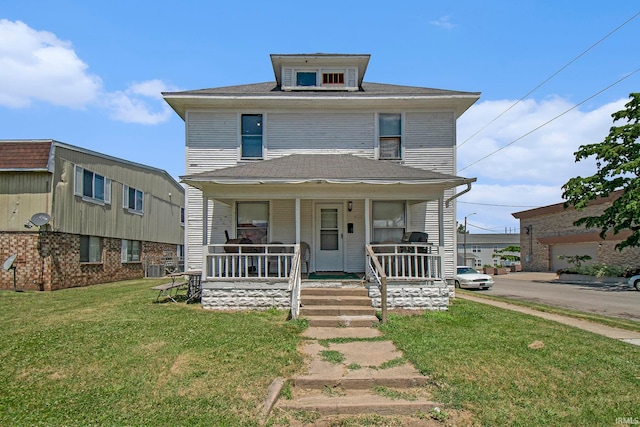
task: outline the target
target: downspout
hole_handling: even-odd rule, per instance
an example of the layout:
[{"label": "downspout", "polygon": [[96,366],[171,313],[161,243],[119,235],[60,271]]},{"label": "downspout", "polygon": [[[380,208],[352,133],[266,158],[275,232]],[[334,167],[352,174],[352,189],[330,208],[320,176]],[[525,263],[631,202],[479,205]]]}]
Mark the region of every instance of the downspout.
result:
[{"label": "downspout", "polygon": [[445,201],[445,206],[446,208],[450,207],[450,202],[455,199],[471,190],[471,183],[476,181],[477,179],[478,178],[473,178],[466,182],[467,188],[449,198]]}]

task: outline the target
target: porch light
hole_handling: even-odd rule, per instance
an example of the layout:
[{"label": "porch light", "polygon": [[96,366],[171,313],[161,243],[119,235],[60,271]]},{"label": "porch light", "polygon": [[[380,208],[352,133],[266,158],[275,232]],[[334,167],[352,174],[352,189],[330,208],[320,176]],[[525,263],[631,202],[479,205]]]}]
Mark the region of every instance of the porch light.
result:
[{"label": "porch light", "polygon": [[353,208],[353,203],[352,201],[348,201],[347,206],[349,212],[351,212]]}]

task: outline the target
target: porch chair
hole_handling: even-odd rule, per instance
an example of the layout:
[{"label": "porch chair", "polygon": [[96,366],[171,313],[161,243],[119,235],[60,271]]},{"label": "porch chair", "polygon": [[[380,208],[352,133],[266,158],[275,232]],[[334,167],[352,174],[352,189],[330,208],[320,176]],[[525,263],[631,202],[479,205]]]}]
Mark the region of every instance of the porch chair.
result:
[{"label": "porch chair", "polygon": [[310,248],[309,244],[305,242],[301,242],[300,244],[301,252],[300,263],[301,261],[301,275],[302,273],[302,264],[306,264],[306,270],[305,270],[307,279],[309,277],[310,261]]}]

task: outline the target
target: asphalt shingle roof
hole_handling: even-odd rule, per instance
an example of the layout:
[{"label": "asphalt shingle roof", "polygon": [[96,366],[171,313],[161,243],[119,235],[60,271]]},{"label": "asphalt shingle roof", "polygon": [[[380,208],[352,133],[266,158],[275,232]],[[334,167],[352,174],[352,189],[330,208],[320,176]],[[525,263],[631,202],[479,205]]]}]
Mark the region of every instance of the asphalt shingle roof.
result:
[{"label": "asphalt shingle roof", "polygon": [[250,181],[254,180],[269,181],[276,181],[299,180],[303,181],[326,180],[349,181],[416,181],[465,180],[462,178],[433,171],[420,169],[399,164],[394,162],[375,160],[348,154],[294,154],[287,156],[220,169],[182,177],[183,181],[212,181],[221,180]]},{"label": "asphalt shingle roof", "polygon": [[163,95],[218,96],[274,96],[286,98],[289,97],[357,97],[402,95],[427,96],[480,95],[476,92],[468,92],[410,86],[363,82],[360,89],[356,91],[349,91],[339,90],[333,91],[321,90],[315,91],[311,90],[303,91],[284,91],[277,85],[275,81],[269,82],[193,90],[177,92],[164,92]]},{"label": "asphalt shingle roof", "polygon": [[22,141],[0,142],[0,170],[34,170],[39,169],[46,170],[48,167],[52,141]]}]

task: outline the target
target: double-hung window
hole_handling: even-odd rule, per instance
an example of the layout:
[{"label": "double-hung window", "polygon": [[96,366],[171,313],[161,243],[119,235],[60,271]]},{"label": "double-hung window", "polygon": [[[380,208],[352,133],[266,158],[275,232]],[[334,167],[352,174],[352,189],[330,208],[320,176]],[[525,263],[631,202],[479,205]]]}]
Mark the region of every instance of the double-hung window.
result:
[{"label": "double-hung window", "polygon": [[253,244],[268,243],[269,213],[269,202],[238,202],[236,208],[236,215],[237,226],[236,237],[243,238],[249,239]]},{"label": "double-hung window", "polygon": [[263,137],[262,114],[246,114],[241,116],[241,136],[242,140],[241,149],[241,157],[244,159],[259,159],[263,157]]},{"label": "double-hung window", "polygon": [[80,263],[98,263],[102,262],[102,240],[100,237],[92,236],[80,236]]},{"label": "double-hung window", "polygon": [[137,189],[124,185],[123,188],[123,207],[132,213],[136,213],[141,214],[143,213],[144,193]]},{"label": "double-hung window", "polygon": [[372,206],[373,230],[373,241],[380,243],[387,242],[391,242],[400,243],[405,232],[405,226],[406,222],[405,215],[405,203],[401,201],[375,201]]},{"label": "double-hung window", "polygon": [[385,114],[381,113],[379,116],[379,159],[401,159],[402,152],[401,137],[402,130],[401,119],[401,114]]},{"label": "double-hung window", "polygon": [[81,197],[86,200],[102,204],[111,204],[111,181],[110,179],[79,166],[75,165],[74,181],[74,194]]},{"label": "double-hung window", "polygon": [[123,239],[122,242],[121,255],[121,259],[122,263],[133,262],[140,262],[141,246],[141,241],[129,240]]}]

